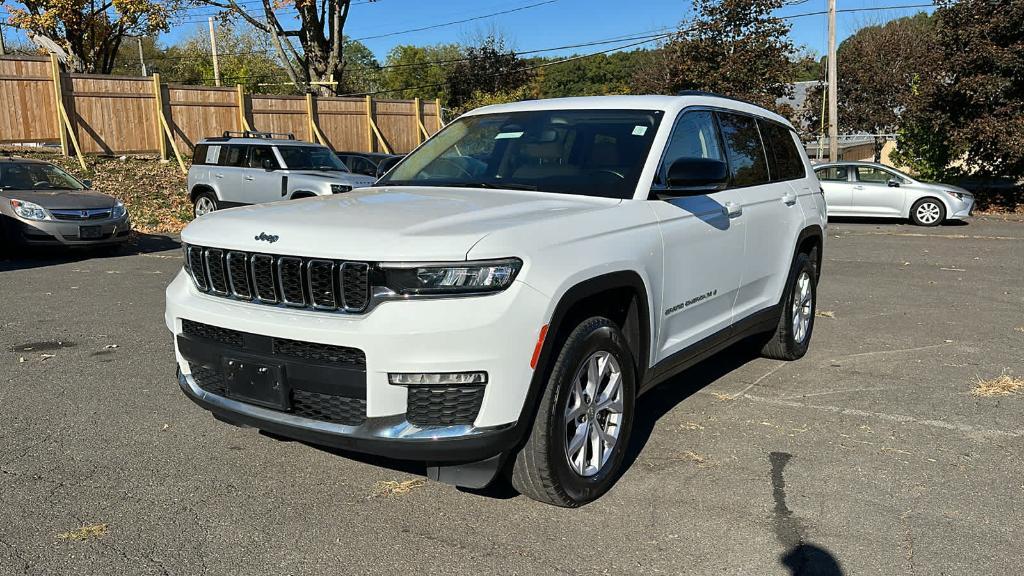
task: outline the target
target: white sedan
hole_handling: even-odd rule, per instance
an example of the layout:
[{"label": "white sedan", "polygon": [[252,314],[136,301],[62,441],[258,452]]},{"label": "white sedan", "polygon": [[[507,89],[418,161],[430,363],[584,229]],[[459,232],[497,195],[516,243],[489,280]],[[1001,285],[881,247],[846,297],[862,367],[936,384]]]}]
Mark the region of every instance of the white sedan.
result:
[{"label": "white sedan", "polygon": [[892,168],[881,164],[862,162],[837,162],[815,166],[814,170],[821,184],[826,199],[828,216],[880,217],[885,218],[908,218],[915,224],[923,226],[936,226],[947,220],[962,220],[970,216],[974,205],[974,196],[965,189],[952,185],[922,182]]}]

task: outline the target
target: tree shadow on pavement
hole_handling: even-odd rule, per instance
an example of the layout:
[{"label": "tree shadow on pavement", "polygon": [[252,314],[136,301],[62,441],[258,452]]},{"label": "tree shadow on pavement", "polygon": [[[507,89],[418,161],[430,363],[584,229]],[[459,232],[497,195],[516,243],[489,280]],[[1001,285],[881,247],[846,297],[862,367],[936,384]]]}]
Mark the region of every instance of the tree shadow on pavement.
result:
[{"label": "tree shadow on pavement", "polygon": [[790,571],[791,576],[843,576],[843,572],[838,561],[829,551],[812,544],[801,543],[788,551],[780,557],[780,563]]},{"label": "tree shadow on pavement", "polygon": [[180,248],[180,242],[176,237],[136,232],[126,244],[111,246],[64,248],[66,247],[26,248],[7,247],[7,254],[0,254],[0,272],[30,269],[85,261],[91,259],[163,252]]}]

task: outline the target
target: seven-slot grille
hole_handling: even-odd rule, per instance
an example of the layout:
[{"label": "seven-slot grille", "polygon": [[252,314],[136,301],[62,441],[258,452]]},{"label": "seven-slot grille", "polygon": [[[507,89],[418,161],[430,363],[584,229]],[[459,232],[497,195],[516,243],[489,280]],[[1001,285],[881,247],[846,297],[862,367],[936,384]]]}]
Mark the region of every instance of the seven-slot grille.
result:
[{"label": "seven-slot grille", "polygon": [[219,296],[229,297],[266,304],[279,304],[323,310],[353,312],[363,312],[369,303],[369,265],[366,263],[252,253],[194,246],[185,246],[186,267],[199,290]]}]

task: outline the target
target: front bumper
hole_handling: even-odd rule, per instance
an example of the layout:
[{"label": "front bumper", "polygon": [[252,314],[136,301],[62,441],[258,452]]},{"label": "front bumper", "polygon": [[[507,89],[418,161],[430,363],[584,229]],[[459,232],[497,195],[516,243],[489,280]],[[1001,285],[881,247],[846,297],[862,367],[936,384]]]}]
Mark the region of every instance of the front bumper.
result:
[{"label": "front bumper", "polygon": [[[183,272],[167,288],[165,322],[174,335],[181,389],[191,399],[224,420],[260,428],[286,436],[325,445],[398,458],[444,462],[480,460],[501,453],[515,444],[521,434],[520,422],[533,374],[530,362],[550,301],[531,287],[518,282],[502,293],[487,296],[449,299],[385,301],[363,315],[294,309],[242,302],[198,292]],[[332,423],[244,403],[203,389],[192,376],[195,351],[185,349],[183,319],[250,334],[326,345],[356,348],[365,353],[365,421],[357,426]],[[476,418],[469,424],[442,426],[419,426],[409,422],[409,389],[388,383],[388,372],[461,372],[486,370],[488,379]],[[218,360],[209,357],[202,362],[207,367]]]},{"label": "front bumper", "polygon": [[512,448],[520,439],[515,423],[491,428],[478,428],[471,426],[455,426],[432,429],[421,429],[409,423],[401,416],[370,418],[360,425],[351,426],[314,420],[272,410],[209,393],[200,388],[192,378],[179,370],[177,374],[178,384],[187,397],[222,420],[235,425],[254,427],[283,436],[319,445],[399,459],[433,462],[472,462],[486,459]]},{"label": "front bumper", "polygon": [[951,203],[953,209],[947,219],[965,219],[971,216],[975,201],[972,195],[961,200],[954,199]]},{"label": "front bumper", "polygon": [[[98,246],[122,243],[130,240],[131,222],[128,216],[118,219],[75,221],[49,220],[43,221],[32,221],[8,216],[7,228],[14,241],[27,246]],[[94,238],[81,238],[81,230],[84,226],[99,227],[99,235]]]}]

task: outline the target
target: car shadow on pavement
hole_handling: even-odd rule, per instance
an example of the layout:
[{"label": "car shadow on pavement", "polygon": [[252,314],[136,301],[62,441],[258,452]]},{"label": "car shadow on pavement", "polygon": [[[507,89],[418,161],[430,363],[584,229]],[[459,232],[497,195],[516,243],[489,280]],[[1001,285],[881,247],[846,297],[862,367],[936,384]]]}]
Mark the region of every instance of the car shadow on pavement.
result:
[{"label": "car shadow on pavement", "polygon": [[[854,224],[873,225],[900,226],[918,230],[926,230],[930,227],[915,226],[908,219],[890,218],[864,217],[840,216],[829,216],[828,222],[836,224]],[[970,222],[966,220],[946,220],[936,228],[949,227],[961,227],[970,225]]]},{"label": "car shadow on pavement", "polygon": [[0,272],[29,269],[79,262],[93,259],[154,253],[180,249],[180,241],[175,237],[163,235],[134,232],[133,236],[125,245],[89,248],[85,247],[65,248],[61,247],[33,248],[9,248],[7,254],[0,254]]}]

